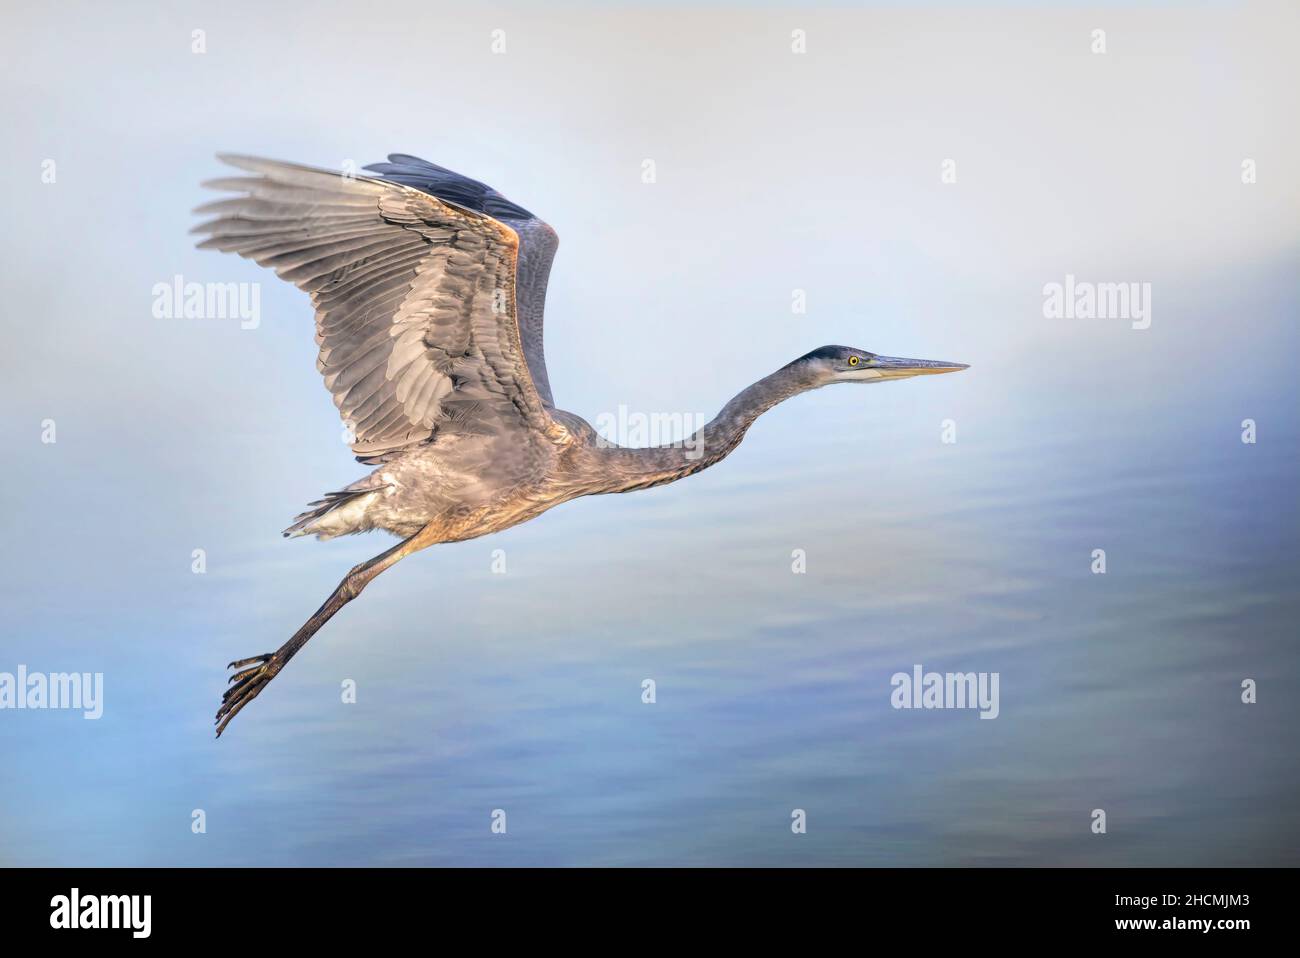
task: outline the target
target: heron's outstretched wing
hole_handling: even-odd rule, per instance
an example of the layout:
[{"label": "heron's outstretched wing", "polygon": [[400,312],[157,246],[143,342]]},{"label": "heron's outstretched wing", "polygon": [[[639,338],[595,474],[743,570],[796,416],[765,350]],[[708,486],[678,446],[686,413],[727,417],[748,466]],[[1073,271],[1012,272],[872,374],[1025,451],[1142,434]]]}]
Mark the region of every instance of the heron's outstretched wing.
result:
[{"label": "heron's outstretched wing", "polygon": [[197,211],[217,215],[193,229],[207,237],[198,246],[233,252],[264,265],[310,294],[316,310],[318,368],[354,438],[352,449],[361,457],[373,457],[433,438],[436,433],[497,434],[515,429],[544,433],[552,424],[529,368],[521,340],[516,304],[517,233],[488,215],[395,182],[363,176],[353,177],[297,165],[242,156],[222,156],[223,161],[255,175],[212,180],[204,186],[243,194],[204,205]]},{"label": "heron's outstretched wing", "polygon": [[520,241],[516,281],[518,320],[524,352],[535,385],[544,403],[549,406],[554,405],[545,363],[543,337],[543,319],[546,289],[552,262],[558,246],[558,236],[551,227],[528,211],[513,203],[485,184],[414,156],[403,154],[389,154],[388,162],[368,165],[364,169],[378,173],[384,179],[403,184],[466,208],[484,213],[506,224],[516,232]]}]

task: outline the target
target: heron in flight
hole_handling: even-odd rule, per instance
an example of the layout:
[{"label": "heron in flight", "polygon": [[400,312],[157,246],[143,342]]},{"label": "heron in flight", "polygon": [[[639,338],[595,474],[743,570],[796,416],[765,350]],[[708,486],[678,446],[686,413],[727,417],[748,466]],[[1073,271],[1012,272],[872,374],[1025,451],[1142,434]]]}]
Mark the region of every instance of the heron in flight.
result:
[{"label": "heron in flight", "polygon": [[249,257],[309,293],[315,312],[319,370],[345,422],[357,461],[375,467],[369,475],[310,504],[283,535],[332,537],[381,529],[401,539],[397,545],[350,570],[322,606],[275,652],[237,660],[215,722],[218,738],[237,714],[258,696],[317,631],[374,578],[403,558],[433,544],[461,541],[505,530],[579,496],[636,491],[681,479],[717,463],[734,450],[759,415],[796,394],[835,383],[876,383],[965,369],[963,364],[882,356],[857,348],[824,345],[745,388],[689,440],[669,446],[630,449],[602,440],[583,418],[555,407],[543,353],[543,304],[558,235],[550,226],[486,185],[412,156],[397,154],[366,168],[373,176],[347,174],[246,156],[223,155],[218,158],[250,175],[209,180],[204,186],[237,194],[199,207],[195,212],[213,215],[192,231],[206,237],[197,245]]}]

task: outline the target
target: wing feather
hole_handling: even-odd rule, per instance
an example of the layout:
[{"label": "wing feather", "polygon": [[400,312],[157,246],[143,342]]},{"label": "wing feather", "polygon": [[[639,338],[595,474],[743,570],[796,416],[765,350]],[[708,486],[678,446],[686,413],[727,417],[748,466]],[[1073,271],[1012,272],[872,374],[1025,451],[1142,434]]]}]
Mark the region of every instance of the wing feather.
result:
[{"label": "wing feather", "polygon": [[535,388],[546,406],[554,406],[544,354],[544,305],[550,269],[558,246],[558,236],[550,226],[485,184],[408,154],[389,154],[388,162],[370,165],[366,169],[377,173],[386,180],[407,185],[460,207],[486,214],[511,228],[519,238],[519,250],[516,275],[517,322],[523,350]]},{"label": "wing feather", "polygon": [[318,369],[354,436],[353,449],[360,457],[380,456],[447,431],[479,434],[520,430],[542,433],[548,429],[549,388],[539,392],[522,335],[517,303],[518,232],[488,214],[392,180],[342,174],[252,157],[222,156],[224,162],[255,175],[217,178],[204,185],[241,194],[204,204],[196,211],[214,216],[192,230],[203,236],[198,247],[236,253],[267,267],[310,294],[317,313]]}]

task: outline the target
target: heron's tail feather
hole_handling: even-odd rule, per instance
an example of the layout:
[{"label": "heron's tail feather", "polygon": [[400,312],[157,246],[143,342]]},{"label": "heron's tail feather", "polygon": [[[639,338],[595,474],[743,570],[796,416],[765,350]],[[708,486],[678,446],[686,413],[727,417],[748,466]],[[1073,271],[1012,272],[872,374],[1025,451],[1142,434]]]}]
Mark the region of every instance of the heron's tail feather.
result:
[{"label": "heron's tail feather", "polygon": [[340,491],[326,493],[322,499],[309,503],[308,510],[295,517],[295,522],[281,533],[286,537],[297,537],[305,535],[316,535],[319,539],[324,540],[347,534],[369,531],[374,526],[366,518],[366,507],[372,497],[382,491],[372,486],[359,488],[352,486]]}]

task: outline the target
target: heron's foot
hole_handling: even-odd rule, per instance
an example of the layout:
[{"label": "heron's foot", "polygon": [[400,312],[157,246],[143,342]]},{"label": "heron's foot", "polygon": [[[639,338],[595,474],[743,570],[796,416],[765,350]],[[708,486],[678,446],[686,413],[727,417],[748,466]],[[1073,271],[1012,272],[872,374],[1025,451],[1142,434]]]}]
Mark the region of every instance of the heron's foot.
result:
[{"label": "heron's foot", "polygon": [[226,727],[239,711],[255,698],[278,673],[285,663],[272,652],[231,662],[226,668],[238,670],[229,679],[230,687],[224,694],[222,704],[216,714],[216,735],[218,739]]}]

